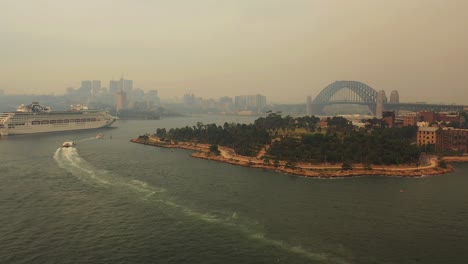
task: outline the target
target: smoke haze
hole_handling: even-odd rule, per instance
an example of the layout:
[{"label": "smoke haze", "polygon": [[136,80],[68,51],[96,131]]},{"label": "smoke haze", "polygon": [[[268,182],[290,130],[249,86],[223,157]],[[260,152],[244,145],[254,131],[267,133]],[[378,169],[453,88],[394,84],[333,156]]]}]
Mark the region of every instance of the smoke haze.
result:
[{"label": "smoke haze", "polygon": [[63,93],[68,86],[79,87],[81,80],[98,79],[107,87],[110,79],[124,76],[135,81],[135,86],[145,90],[158,89],[162,98],[178,96],[188,92],[205,97],[259,93],[266,95],[271,102],[304,102],[307,95],[315,96],[327,85],[337,80],[354,80],[363,82],[378,90],[399,90],[402,102],[421,101],[467,104],[468,88],[465,79],[468,69],[468,1],[460,0],[354,0],[237,0],[227,1],[205,0],[156,0],[152,1],[108,0],[92,0],[70,1],[55,0],[25,1],[4,0],[0,2],[0,88],[11,94],[26,93]]}]

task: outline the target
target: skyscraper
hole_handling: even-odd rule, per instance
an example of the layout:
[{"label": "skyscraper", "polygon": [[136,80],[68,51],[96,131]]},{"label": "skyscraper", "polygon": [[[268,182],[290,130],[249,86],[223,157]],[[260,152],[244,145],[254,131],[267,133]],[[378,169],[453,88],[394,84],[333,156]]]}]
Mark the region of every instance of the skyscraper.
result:
[{"label": "skyscraper", "polygon": [[116,110],[119,111],[126,108],[127,102],[127,98],[126,93],[122,90],[121,90],[117,92],[116,97]]},{"label": "skyscraper", "polygon": [[112,93],[116,93],[120,91],[121,90],[127,93],[127,94],[131,93],[131,92],[133,88],[133,80],[126,80],[122,78],[119,79],[121,80],[110,80],[109,85],[109,92]]},{"label": "skyscraper", "polygon": [[82,93],[87,93],[91,92],[92,88],[92,81],[88,80],[85,80],[81,82],[81,86],[80,89]]},{"label": "skyscraper", "polygon": [[92,92],[93,96],[97,95],[100,92],[101,88],[101,81],[99,80],[93,80],[92,83]]},{"label": "skyscraper", "polygon": [[267,104],[266,100],[266,96],[265,96],[259,94],[255,95],[249,95],[235,96],[234,100],[234,104],[237,108],[239,110],[253,110],[257,112],[259,112],[264,108],[265,108]]}]

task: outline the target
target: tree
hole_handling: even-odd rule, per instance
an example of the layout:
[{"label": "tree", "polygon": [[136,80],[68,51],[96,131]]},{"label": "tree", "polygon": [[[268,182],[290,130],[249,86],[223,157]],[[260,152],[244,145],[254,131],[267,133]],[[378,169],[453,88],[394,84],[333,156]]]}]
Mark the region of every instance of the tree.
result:
[{"label": "tree", "polygon": [[211,145],[209,148],[209,150],[210,152],[215,154],[216,155],[220,155],[220,152],[218,148],[218,145]]},{"label": "tree", "polygon": [[439,159],[438,165],[439,167],[444,169],[447,168],[447,164],[445,160],[441,159],[440,161]]},{"label": "tree", "polygon": [[347,161],[345,161],[344,163],[343,161],[342,168],[344,170],[352,170],[353,168],[351,163]]}]

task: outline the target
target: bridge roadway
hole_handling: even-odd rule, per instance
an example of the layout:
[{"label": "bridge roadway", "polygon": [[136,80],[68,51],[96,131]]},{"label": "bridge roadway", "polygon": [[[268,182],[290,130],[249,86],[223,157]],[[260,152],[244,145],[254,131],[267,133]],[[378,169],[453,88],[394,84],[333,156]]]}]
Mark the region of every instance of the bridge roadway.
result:
[{"label": "bridge roadway", "polygon": [[[415,103],[392,103],[386,102],[385,92],[381,90],[378,92],[373,88],[362,82],[341,80],[342,81],[335,81],[326,87],[312,100],[308,99],[311,104],[310,112],[317,114],[324,114],[323,109],[325,106],[337,104],[349,104],[366,105],[373,114],[376,114],[378,101],[384,110],[397,111],[401,110],[418,111],[433,111],[442,112],[463,111],[468,109],[468,106],[458,105]],[[397,95],[392,102],[398,102],[399,100],[398,91],[394,90],[391,96]],[[336,98],[335,95],[340,91],[345,98]]]},{"label": "bridge roadway", "polygon": [[[421,111],[449,112],[458,112],[463,111],[468,108],[468,106],[452,104],[443,104],[421,103],[384,103],[384,111],[397,111],[401,110],[414,111],[416,112]],[[343,104],[356,105],[368,105],[371,109],[375,109],[376,105],[375,103],[364,102],[360,101],[349,101],[343,100],[338,101],[334,100],[335,101],[330,101],[325,103],[317,104],[312,104],[313,106],[322,108],[326,106],[338,104],[343,105]]]}]

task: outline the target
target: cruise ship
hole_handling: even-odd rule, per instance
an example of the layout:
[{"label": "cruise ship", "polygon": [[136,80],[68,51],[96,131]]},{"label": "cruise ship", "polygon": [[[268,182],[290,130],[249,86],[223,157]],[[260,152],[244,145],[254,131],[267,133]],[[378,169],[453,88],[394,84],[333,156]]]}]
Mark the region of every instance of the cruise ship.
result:
[{"label": "cruise ship", "polygon": [[9,135],[28,134],[54,132],[91,129],[107,127],[111,125],[115,122],[116,118],[105,111],[97,110],[90,110],[86,107],[81,105],[71,106],[70,111],[53,111],[48,107],[41,106],[38,102],[33,102],[32,104],[19,106],[17,110],[13,112],[5,112],[0,114],[0,135],[3,136]]}]

